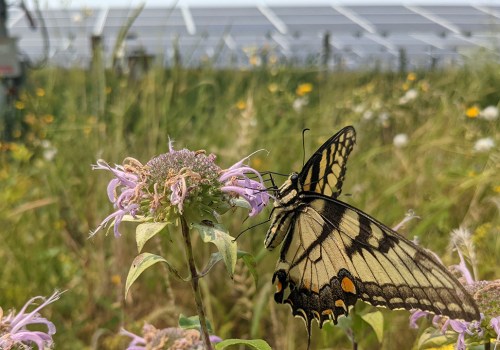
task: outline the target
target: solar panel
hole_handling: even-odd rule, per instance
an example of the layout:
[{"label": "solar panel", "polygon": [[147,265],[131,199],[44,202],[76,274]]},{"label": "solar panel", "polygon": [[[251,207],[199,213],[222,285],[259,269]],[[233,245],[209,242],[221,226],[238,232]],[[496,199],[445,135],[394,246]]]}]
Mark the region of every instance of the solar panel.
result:
[{"label": "solar panel", "polygon": [[[500,27],[500,5],[429,5],[415,6],[393,5],[364,5],[326,6],[313,6],[175,7],[145,7],[132,24],[122,48],[127,52],[143,51],[157,57],[165,64],[170,64],[177,48],[184,64],[195,65],[212,60],[219,66],[229,65],[244,66],[249,65],[250,57],[271,54],[286,60],[304,64],[320,58],[327,44],[330,51],[330,65],[334,64],[334,57],[342,57],[348,67],[354,68],[369,63],[384,61],[386,66],[396,65],[400,50],[404,50],[411,65],[428,64],[430,57],[458,61],[465,52],[479,48],[491,48]],[[88,64],[91,59],[91,35],[101,34],[106,57],[110,58],[119,33],[134,12],[134,8],[119,8],[48,9],[42,11],[51,42],[51,62],[55,64]],[[19,37],[19,48],[29,56],[37,57],[43,54],[43,41],[39,30],[33,31],[24,13],[19,8],[9,8],[7,26],[11,35]]]}]

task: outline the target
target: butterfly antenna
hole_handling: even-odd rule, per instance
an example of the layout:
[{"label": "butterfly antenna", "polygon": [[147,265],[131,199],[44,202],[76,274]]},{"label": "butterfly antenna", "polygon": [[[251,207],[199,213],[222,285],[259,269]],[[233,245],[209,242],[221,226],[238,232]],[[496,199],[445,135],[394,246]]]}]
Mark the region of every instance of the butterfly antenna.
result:
[{"label": "butterfly antenna", "polygon": [[264,221],[249,227],[239,233],[233,240],[234,243],[243,233],[244,233],[256,227],[269,222],[271,220],[269,219]]},{"label": "butterfly antenna", "polygon": [[304,128],[302,131],[303,150],[303,167],[305,163],[305,133],[306,131],[310,131],[310,129],[308,128]]}]

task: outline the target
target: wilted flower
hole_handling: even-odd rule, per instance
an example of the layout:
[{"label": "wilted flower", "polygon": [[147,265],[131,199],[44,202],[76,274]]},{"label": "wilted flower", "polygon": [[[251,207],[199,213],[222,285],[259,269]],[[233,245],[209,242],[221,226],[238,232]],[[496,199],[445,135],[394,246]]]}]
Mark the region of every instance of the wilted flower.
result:
[{"label": "wilted flower", "polygon": [[488,106],[480,112],[479,116],[483,119],[490,121],[492,121],[497,119],[499,115],[499,111],[497,107],[495,106]]},{"label": "wilted flower", "polygon": [[[16,315],[12,310],[7,316],[3,316],[3,312],[0,307],[0,349],[6,350],[15,349],[26,349],[36,345],[39,350],[42,350],[53,346],[53,341],[52,336],[57,332],[54,324],[39,314],[40,310],[49,304],[59,299],[61,292],[56,292],[47,299],[40,296],[34,297],[27,302]],[[30,330],[26,327],[32,325],[45,325],[48,331]],[[43,303],[28,313],[27,310],[38,299],[46,299]]]},{"label": "wilted flower", "polygon": [[474,150],[478,152],[486,152],[490,150],[494,147],[495,147],[495,141],[490,137],[485,137],[487,138],[482,138],[476,141],[476,142],[474,145]]},{"label": "wilted flower", "polygon": [[[101,159],[92,168],[111,171],[116,177],[109,182],[107,192],[109,200],[114,204],[115,211],[103,220],[93,234],[111,222],[114,223],[114,236],[121,236],[117,228],[125,215],[149,217],[161,221],[173,215],[184,215],[187,211],[191,214],[206,212],[218,214],[217,210],[227,208],[233,205],[232,198],[241,197],[250,205],[250,217],[259,213],[268,202],[269,197],[260,174],[254,169],[244,164],[248,157],[243,159],[228,169],[223,171],[215,162],[216,156],[212,154],[207,155],[204,151],[174,150],[170,142],[169,152],[155,157],[150,160],[144,165],[134,158],[126,158],[123,165],[117,165],[113,168]],[[253,175],[256,179],[250,179],[247,174]]]},{"label": "wilted flower", "polygon": [[[157,329],[153,326],[149,324],[144,324],[142,337],[122,329],[120,334],[133,338],[126,350],[135,350],[158,349],[161,345],[161,349],[180,350],[197,350],[204,349],[204,345],[199,331],[194,329],[185,329],[172,327],[163,329]],[[219,337],[212,335],[210,338],[211,343],[217,343],[221,341]]]},{"label": "wilted flower", "polygon": [[407,134],[403,133],[396,135],[393,140],[393,143],[396,148],[400,148],[404,147],[408,144],[409,140]]}]

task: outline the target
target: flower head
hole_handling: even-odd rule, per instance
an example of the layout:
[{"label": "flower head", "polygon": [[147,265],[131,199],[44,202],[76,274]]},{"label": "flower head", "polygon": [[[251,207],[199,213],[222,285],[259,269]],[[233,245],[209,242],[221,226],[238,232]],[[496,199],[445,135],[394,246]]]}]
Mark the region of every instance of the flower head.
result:
[{"label": "flower head", "polygon": [[[7,350],[21,348],[23,349],[29,346],[36,345],[38,349],[42,350],[53,346],[53,341],[52,336],[57,332],[54,324],[39,314],[40,310],[49,304],[59,299],[61,292],[56,292],[47,299],[40,296],[34,297],[27,302],[16,315],[12,310],[7,316],[3,316],[3,313],[0,307],[0,349]],[[36,324],[39,325],[45,325],[48,331],[33,331],[28,329],[27,326]],[[28,313],[27,310],[38,299],[46,299],[43,303]]]},{"label": "flower head", "polygon": [[480,112],[480,110],[478,106],[474,105],[466,109],[465,113],[468,118],[476,118],[479,116]]},{"label": "flower head", "polygon": [[476,141],[476,142],[474,145],[474,150],[477,152],[486,152],[490,150],[494,147],[495,147],[495,141],[490,137],[485,137],[487,138],[482,138]]},{"label": "flower head", "polygon": [[[126,350],[143,350],[155,348],[156,349],[159,344],[168,344],[170,349],[176,349],[195,350],[203,348],[203,343],[200,332],[194,329],[185,329],[172,327],[163,329],[157,329],[153,326],[146,323],[143,328],[142,333],[142,337],[123,329],[121,330],[120,334],[133,338]],[[217,343],[221,341],[219,337],[212,335],[209,340],[213,343]]]},{"label": "flower head", "polygon": [[[259,172],[244,163],[247,157],[226,170],[222,170],[215,162],[216,156],[203,151],[175,150],[171,141],[169,147],[169,152],[155,157],[150,160],[144,165],[134,158],[126,158],[123,164],[112,167],[100,159],[92,169],[107,170],[113,173],[114,177],[108,184],[107,192],[109,200],[113,203],[115,211],[106,217],[92,234],[113,222],[115,236],[121,236],[117,228],[126,215],[130,215],[135,218],[139,216],[160,221],[170,218],[174,215],[183,215],[187,212],[192,213],[210,212],[214,215],[218,214],[215,209],[223,202],[226,207],[233,205],[232,200],[236,197],[241,197],[247,202],[250,208],[250,216],[257,215],[268,202],[269,198]],[[249,176],[255,176],[252,180]]]},{"label": "flower head", "polygon": [[497,107],[495,106],[488,106],[480,112],[479,116],[483,119],[490,121],[492,121],[498,119],[499,113],[499,111]]},{"label": "flower head", "polygon": [[393,140],[393,143],[396,148],[402,148],[406,146],[408,144],[409,140],[408,135],[404,133],[400,133],[395,136]]}]

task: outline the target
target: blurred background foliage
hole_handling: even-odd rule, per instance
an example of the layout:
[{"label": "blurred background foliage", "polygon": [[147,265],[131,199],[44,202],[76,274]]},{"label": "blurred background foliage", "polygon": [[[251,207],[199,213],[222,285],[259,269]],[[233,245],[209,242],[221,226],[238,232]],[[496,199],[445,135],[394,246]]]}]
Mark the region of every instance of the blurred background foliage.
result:
[{"label": "blurred background foliage", "polygon": [[[2,238],[0,249],[0,306],[19,309],[30,296],[51,294],[54,289],[68,290],[61,299],[42,312],[57,325],[56,349],[124,349],[128,339],[116,334],[121,327],[139,333],[145,320],[159,327],[176,326],[179,314],[195,315],[190,286],[171,278],[160,265],[147,271],[134,286],[124,301],[124,280],[135,254],[134,225],[124,224],[120,240],[101,232],[89,240],[89,234],[112,209],[105,193],[110,174],[90,171],[99,157],[113,164],[131,155],[143,162],[168,150],[168,138],[174,139],[176,148],[203,149],[216,154],[223,169],[258,149],[265,149],[251,157],[251,165],[261,171],[270,170],[287,174],[301,169],[304,153],[306,158],[324,141],[345,125],[354,124],[359,138],[349,164],[342,199],[393,227],[411,209],[421,218],[408,223],[400,232],[411,238],[418,237],[420,244],[437,252],[447,266],[459,262],[448,243],[451,230],[463,225],[472,231],[477,250],[480,280],[498,278],[499,255],[500,162],[500,126],[497,107],[500,101],[500,66],[492,61],[472,62],[457,69],[401,73],[372,71],[334,72],[308,68],[270,66],[241,71],[213,69],[153,68],[140,77],[131,77],[95,67],[91,70],[48,68],[30,73],[26,87],[7,113],[13,121],[12,139],[0,142],[0,223]],[[262,247],[267,224],[253,228],[237,240],[240,248],[257,256],[258,286],[245,267],[239,265],[233,281],[228,278],[222,263],[202,281],[207,312],[217,334],[223,338],[264,338],[276,349],[304,349],[308,337],[301,321],[293,318],[288,307],[274,304],[271,278],[279,251],[268,252]],[[362,349],[385,349],[408,348],[419,332],[408,328],[408,311],[384,312],[384,341],[381,347],[372,331],[359,325],[355,335]],[[351,349],[349,339],[340,328],[327,325],[321,333],[315,324],[312,343],[314,349]],[[170,240],[151,242],[144,250],[162,254],[179,267],[184,260],[182,248],[175,233]],[[249,220],[240,209],[223,217],[233,235],[268,218],[269,209],[258,217]],[[212,249],[195,238],[199,267],[207,261]],[[311,129],[305,136],[305,152],[302,146],[302,129]],[[484,113],[488,106],[494,117]],[[359,309],[371,308],[360,303]]]}]

